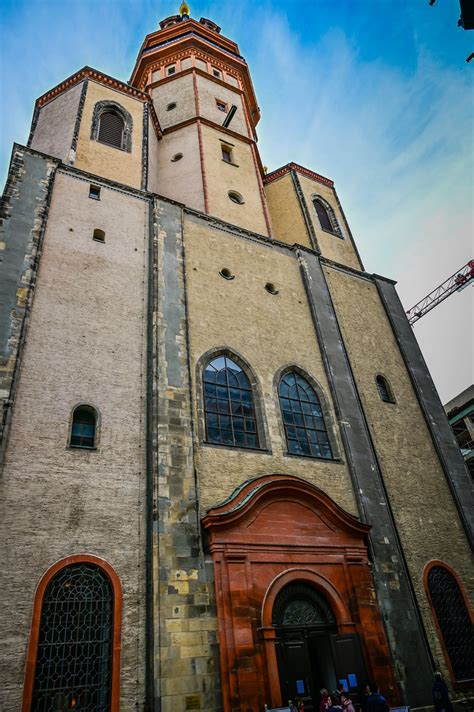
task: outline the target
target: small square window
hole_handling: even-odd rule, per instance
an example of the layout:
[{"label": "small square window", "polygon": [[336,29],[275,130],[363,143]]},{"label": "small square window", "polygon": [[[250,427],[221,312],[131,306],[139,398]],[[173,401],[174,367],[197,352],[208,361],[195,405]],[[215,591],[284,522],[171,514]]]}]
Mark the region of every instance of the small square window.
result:
[{"label": "small square window", "polygon": [[212,72],[215,77],[220,79],[222,75],[221,74],[220,70],[216,69],[217,68],[212,68]]},{"label": "small square window", "polygon": [[223,112],[227,112],[227,104],[224,102],[220,100],[216,99],[216,105],[217,109]]},{"label": "small square window", "polygon": [[90,185],[89,192],[89,198],[95,199],[96,200],[100,200],[100,187],[92,185]]},{"label": "small square window", "polygon": [[172,75],[176,73],[176,65],[171,65],[166,68],[166,72],[167,76],[168,76]]},{"label": "small square window", "polygon": [[228,146],[224,145],[222,145],[222,158],[225,162],[229,163],[233,163],[232,152],[232,148]]}]

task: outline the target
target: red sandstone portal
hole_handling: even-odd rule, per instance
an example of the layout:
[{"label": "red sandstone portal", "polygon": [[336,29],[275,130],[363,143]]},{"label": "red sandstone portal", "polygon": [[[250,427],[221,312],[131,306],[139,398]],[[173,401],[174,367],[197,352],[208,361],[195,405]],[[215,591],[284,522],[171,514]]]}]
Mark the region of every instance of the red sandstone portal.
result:
[{"label": "red sandstone portal", "polygon": [[282,647],[286,644],[273,620],[274,604],[279,593],[297,582],[314,590],[319,598],[326,601],[333,614],[333,632],[331,636],[335,674],[338,678],[352,672],[348,668],[357,657],[360,670],[365,670],[394,702],[399,700],[384,629],[377,604],[367,557],[365,539],[370,529],[336,505],[328,496],[304,480],[284,475],[269,475],[242,484],[222,506],[211,509],[203,520],[214,562],[224,712],[245,712],[278,706],[288,701],[282,698]]}]

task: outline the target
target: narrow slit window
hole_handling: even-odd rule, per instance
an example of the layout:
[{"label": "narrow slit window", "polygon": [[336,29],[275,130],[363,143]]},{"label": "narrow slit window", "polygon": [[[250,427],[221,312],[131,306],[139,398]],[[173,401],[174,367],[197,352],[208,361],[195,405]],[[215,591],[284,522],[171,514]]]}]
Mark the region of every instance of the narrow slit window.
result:
[{"label": "narrow slit window", "polygon": [[377,388],[380,398],[383,402],[390,403],[394,403],[396,402],[390,385],[387,379],[381,375],[376,376],[376,384]]}]

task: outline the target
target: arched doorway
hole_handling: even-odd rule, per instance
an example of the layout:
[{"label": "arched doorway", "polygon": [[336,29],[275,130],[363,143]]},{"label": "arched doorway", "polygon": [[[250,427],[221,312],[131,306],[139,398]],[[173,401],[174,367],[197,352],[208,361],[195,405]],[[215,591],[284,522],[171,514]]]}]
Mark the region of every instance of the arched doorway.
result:
[{"label": "arched doorway", "polygon": [[267,475],[243,483],[220,505],[211,509],[202,521],[207,534],[207,546],[213,556],[224,712],[235,712],[280,707],[288,701],[286,680],[290,681],[291,700],[298,690],[297,681],[303,680],[307,711],[317,709],[320,680],[332,688],[331,679],[345,680],[355,702],[358,685],[368,677],[375,678],[394,703],[398,698],[389,651],[381,618],[375,601],[365,539],[371,528],[343,510],[323,492],[304,480],[288,475]]},{"label": "arched doorway", "polygon": [[272,622],[276,629],[276,648],[282,699],[285,703],[299,695],[304,701],[306,710],[318,710],[319,690],[323,687],[333,690],[337,683],[335,664],[331,644],[333,635],[337,633],[337,625],[332,609],[322,594],[304,582],[297,582],[288,585],[279,592],[274,604],[272,618]]}]

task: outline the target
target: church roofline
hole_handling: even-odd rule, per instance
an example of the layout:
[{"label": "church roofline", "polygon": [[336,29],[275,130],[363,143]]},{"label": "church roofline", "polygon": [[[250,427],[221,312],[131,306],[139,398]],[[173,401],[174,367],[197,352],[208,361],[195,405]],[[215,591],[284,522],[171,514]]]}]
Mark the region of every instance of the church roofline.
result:
[{"label": "church roofline", "polygon": [[39,97],[36,101],[36,106],[40,108],[60,94],[69,89],[84,79],[89,78],[124,93],[132,96],[144,102],[151,101],[151,97],[146,93],[134,87],[129,84],[116,79],[93,68],[85,66]]},{"label": "church roofline", "polygon": [[270,183],[282,177],[286,174],[295,171],[313,180],[329,187],[334,187],[334,182],[330,179],[312,171],[300,165],[293,162],[291,162],[269,173],[264,176],[264,184]]},{"label": "church roofline", "polygon": [[93,68],[86,66],[79,70],[38,98],[35,103],[35,112],[64,92],[86,79],[90,79],[124,94],[130,95],[144,103],[148,103],[152,122],[158,138],[162,138],[162,130],[150,95],[126,83],[116,79]]}]

